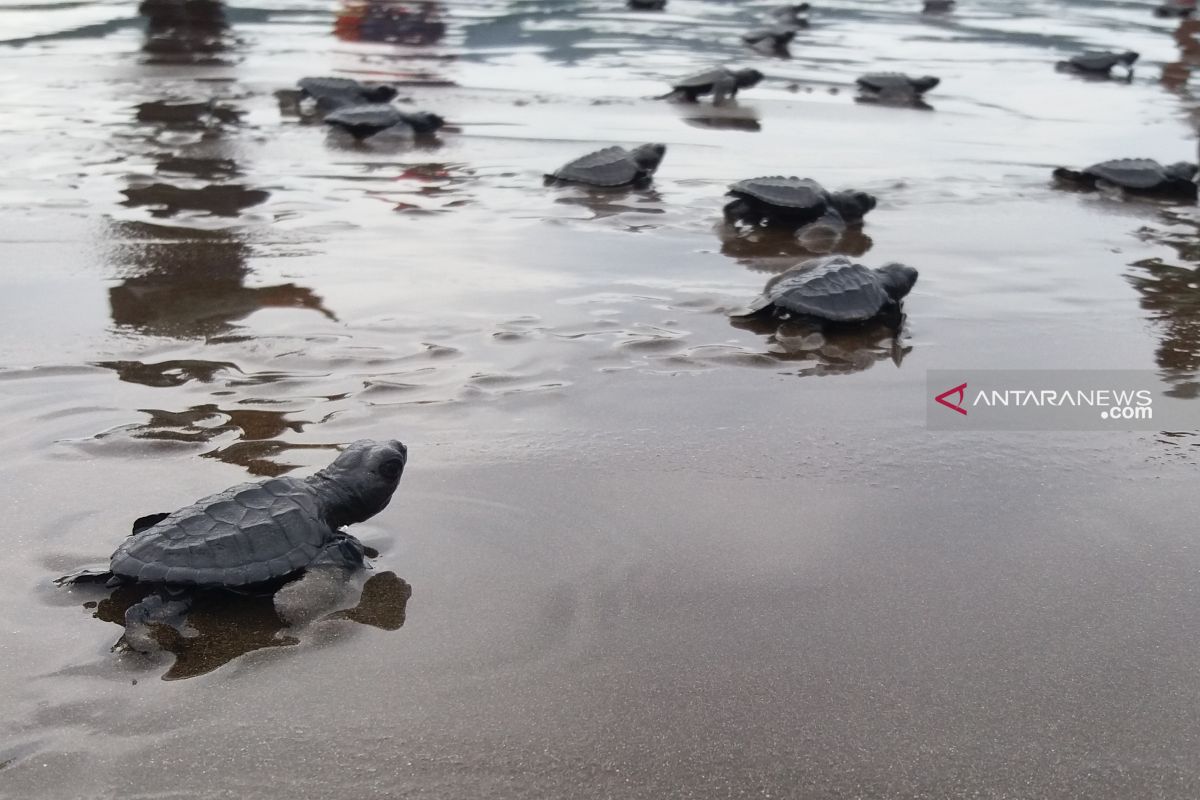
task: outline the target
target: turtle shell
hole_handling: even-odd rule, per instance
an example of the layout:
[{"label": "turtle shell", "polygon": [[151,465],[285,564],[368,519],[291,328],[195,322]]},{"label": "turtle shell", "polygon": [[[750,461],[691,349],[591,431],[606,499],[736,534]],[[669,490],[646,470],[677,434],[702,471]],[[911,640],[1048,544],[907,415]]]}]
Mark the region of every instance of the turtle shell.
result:
[{"label": "turtle shell", "polygon": [[556,180],[582,183],[602,187],[613,187],[629,184],[645,176],[645,172],[640,168],[625,148],[618,146],[612,146],[587,154],[568,163],[553,173],[550,177]]},{"label": "turtle shell", "polygon": [[767,284],[762,295],[750,304],[748,309],[752,314],[772,306],[779,310],[834,322],[857,322],[871,319],[892,302],[875,270],[851,261],[846,256],[838,255],[804,262],[771,279]]},{"label": "turtle shell", "polygon": [[820,184],[810,179],[800,179],[795,177],[771,176],[753,178],[740,181],[730,185],[728,195],[747,197],[776,208],[810,211],[818,214],[823,211],[828,199],[828,194]]},{"label": "turtle shell", "polygon": [[1074,56],[1069,59],[1069,63],[1076,68],[1087,71],[1105,72],[1122,62],[1122,54],[1106,51],[1088,51]]},{"label": "turtle shell", "polygon": [[690,75],[675,81],[673,85],[674,89],[698,89],[711,88],[717,81],[730,78],[733,74],[726,68],[715,68]]},{"label": "turtle shell", "polygon": [[310,485],[301,479],[284,477],[232,487],[172,513],[160,521],[126,539],[112,555],[110,569],[114,575],[135,581],[207,586],[235,587],[278,579],[302,569],[310,563],[334,532],[321,518],[319,503]]},{"label": "turtle shell", "polygon": [[385,103],[372,103],[346,106],[338,109],[327,115],[324,120],[326,123],[345,129],[357,138],[364,138],[383,130],[405,122],[405,115],[394,107]]},{"label": "turtle shell", "polygon": [[861,87],[875,91],[898,90],[915,90],[914,82],[908,75],[900,73],[870,73],[857,79],[857,84]]},{"label": "turtle shell", "polygon": [[1145,190],[1157,187],[1168,178],[1162,165],[1151,159],[1118,159],[1103,162],[1090,166],[1084,171],[1086,175],[1102,180],[1123,188]]}]

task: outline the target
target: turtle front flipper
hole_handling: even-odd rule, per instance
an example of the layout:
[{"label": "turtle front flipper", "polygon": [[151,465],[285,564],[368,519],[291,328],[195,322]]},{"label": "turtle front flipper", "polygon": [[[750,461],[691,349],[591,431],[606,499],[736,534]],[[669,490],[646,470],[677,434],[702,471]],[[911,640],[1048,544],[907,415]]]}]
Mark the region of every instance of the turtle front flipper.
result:
[{"label": "turtle front flipper", "polygon": [[124,616],[125,632],[113,649],[124,646],[135,651],[145,653],[171,649],[171,644],[185,635],[184,630],[185,616],[192,604],[192,597],[184,592],[164,588],[147,596],[139,602],[129,607]]},{"label": "turtle front flipper", "polygon": [[114,576],[112,572],[108,570],[101,570],[85,568],[58,578],[53,581],[57,586],[64,586],[80,584],[107,584],[113,580]]},{"label": "turtle front flipper", "polygon": [[732,75],[716,79],[712,85],[713,95],[713,106],[723,104],[726,100],[735,98],[738,90],[738,84],[736,79]]},{"label": "turtle front flipper", "polygon": [[350,577],[363,568],[366,549],[355,537],[340,532],[330,539],[309,565],[302,576],[280,588],[272,601],[277,614],[285,623],[294,626],[310,623],[346,601],[351,585]]}]

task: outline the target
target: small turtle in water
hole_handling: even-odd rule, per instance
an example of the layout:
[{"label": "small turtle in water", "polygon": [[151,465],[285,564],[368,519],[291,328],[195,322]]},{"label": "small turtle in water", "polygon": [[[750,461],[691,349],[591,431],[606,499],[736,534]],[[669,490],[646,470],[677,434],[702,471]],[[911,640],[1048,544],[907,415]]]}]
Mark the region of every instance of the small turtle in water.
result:
[{"label": "small turtle in water", "polygon": [[357,140],[363,140],[386,130],[413,136],[430,136],[444,125],[444,119],[436,114],[425,112],[410,113],[401,111],[388,103],[373,103],[348,106],[337,109],[324,118],[325,123],[346,131]]},{"label": "small turtle in water", "polygon": [[890,317],[894,325],[899,322],[900,304],[916,283],[918,276],[917,269],[893,262],[875,270],[854,262],[841,254],[806,261],[772,278],[766,285],[762,294],[743,310],[730,315],[736,319],[768,314],[780,319],[801,318],[818,322],[852,324]]},{"label": "small turtle in water", "polygon": [[327,113],[341,107],[369,103],[386,103],[396,97],[397,91],[393,86],[382,84],[365,84],[352,79],[332,77],[306,77],[298,82],[302,95],[314,99],[320,111]]},{"label": "small turtle in water", "polygon": [[810,25],[807,15],[811,8],[810,4],[806,2],[794,5],[787,5],[773,9],[770,13],[771,17],[786,26],[796,28],[806,28]]},{"label": "small turtle in water", "polygon": [[897,105],[923,105],[925,93],[939,85],[940,79],[933,76],[911,76],[900,73],[870,73],[857,79],[856,83],[859,90],[859,100]]},{"label": "small turtle in water", "polygon": [[1154,16],[1161,18],[1189,18],[1196,12],[1196,0],[1177,0],[1174,2],[1169,2],[1159,6],[1154,9]]},{"label": "small turtle in water", "polygon": [[658,98],[695,102],[702,95],[713,94],[713,105],[719,105],[728,98],[735,98],[739,90],[752,87],[759,83],[764,77],[762,73],[752,68],[740,69],[735,71],[722,67],[694,74],[678,80],[673,85],[673,91]]},{"label": "small turtle in water", "polygon": [[742,41],[750,47],[761,52],[768,53],[783,57],[790,57],[789,46],[796,36],[796,29],[787,27],[778,26],[776,27],[753,30],[741,36]]},{"label": "small turtle in water", "polygon": [[1139,59],[1139,54],[1135,52],[1089,51],[1076,55],[1065,61],[1057,62],[1056,66],[1058,70],[1099,77],[1108,77],[1114,67],[1122,66],[1126,69],[1127,77],[1132,77],[1133,65]]},{"label": "small turtle in water", "polygon": [[630,9],[639,10],[662,10],[666,8],[667,0],[627,0],[627,5]]},{"label": "small turtle in water", "polygon": [[1144,195],[1189,199],[1196,199],[1198,195],[1195,179],[1198,169],[1196,164],[1179,162],[1165,166],[1151,159],[1118,159],[1098,163],[1079,171],[1062,168],[1054,169],[1053,176],[1061,181],[1084,189],[1098,189]]},{"label": "small turtle in water", "polygon": [[938,13],[951,11],[955,8],[956,4],[955,0],[924,0],[922,11],[925,13]]},{"label": "small turtle in water", "polygon": [[554,172],[545,176],[548,184],[557,182],[582,184],[599,187],[615,187],[633,185],[647,182],[657,169],[666,151],[665,144],[651,143],[641,145],[630,150],[617,146],[602,149],[573,160]]},{"label": "small turtle in water", "polygon": [[318,567],[348,573],[361,567],[366,550],[358,540],[340,528],[368,519],[387,507],[406,466],[407,448],[398,441],[359,440],[348,446],[330,465],[308,478],[280,477],[234,486],[174,512],[143,517],[134,524],[134,534],[117,546],[107,571],[85,570],[60,578],[58,584],[106,582],[111,585],[143,583],[160,589],[126,610],[126,642],[137,649],[150,640],[150,627],[156,623],[176,627],[190,606],[189,592],[207,589],[245,590],[249,587],[276,587]]},{"label": "small turtle in water", "polygon": [[876,198],[862,191],[844,191],[830,193],[816,181],[794,177],[774,176],[753,178],[736,182],[729,187],[728,194],[735,198],[724,207],[726,221],[796,228],[819,222],[838,228],[861,223],[864,216],[876,206]]}]

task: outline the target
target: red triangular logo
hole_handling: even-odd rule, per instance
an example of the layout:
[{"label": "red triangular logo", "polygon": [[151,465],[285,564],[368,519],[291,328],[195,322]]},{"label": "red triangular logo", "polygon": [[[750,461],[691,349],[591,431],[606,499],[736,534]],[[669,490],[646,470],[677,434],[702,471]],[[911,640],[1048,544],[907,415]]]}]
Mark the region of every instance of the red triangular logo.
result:
[{"label": "red triangular logo", "polygon": [[[961,414],[967,415],[967,411],[963,406],[967,384],[965,382],[934,397],[936,402]],[[952,396],[956,396],[958,401],[954,402],[947,399]]]}]

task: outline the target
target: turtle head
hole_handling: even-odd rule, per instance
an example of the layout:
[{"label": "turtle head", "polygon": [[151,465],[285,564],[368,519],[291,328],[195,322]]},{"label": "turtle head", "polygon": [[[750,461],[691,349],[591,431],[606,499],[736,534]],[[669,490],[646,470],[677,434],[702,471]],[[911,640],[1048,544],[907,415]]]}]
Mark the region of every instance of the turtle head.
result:
[{"label": "turtle head", "polygon": [[1180,180],[1189,181],[1194,180],[1198,170],[1197,165],[1189,162],[1178,162],[1166,166],[1163,171],[1172,178]]},{"label": "turtle head", "polygon": [[764,77],[763,73],[753,68],[746,68],[744,69],[736,70],[734,74],[737,85],[739,89],[743,89],[752,87],[759,83]]},{"label": "turtle head", "polygon": [[385,103],[389,102],[396,97],[398,93],[397,89],[393,86],[385,84],[364,84],[362,90],[362,95],[368,102],[375,103]]},{"label": "turtle head", "polygon": [[860,223],[865,215],[875,208],[877,201],[875,197],[865,192],[849,190],[833,193],[830,197],[830,203],[846,222],[850,224]]},{"label": "turtle head", "polygon": [[1127,67],[1131,67],[1140,57],[1139,53],[1131,51],[1124,52],[1126,53],[1121,54],[1118,60]]},{"label": "turtle head", "polygon": [[630,151],[630,155],[639,168],[648,173],[655,172],[666,153],[666,145],[659,143],[649,143],[638,146]]},{"label": "turtle head", "polygon": [[326,518],[334,528],[363,521],[382,511],[388,504],[399,483],[407,461],[407,447],[397,440],[376,441],[363,439],[354,442],[341,452],[331,465],[318,472],[310,481],[316,485],[326,503]]},{"label": "turtle head", "polygon": [[898,302],[909,293],[917,281],[918,273],[916,269],[899,263],[889,263],[876,270],[880,277],[883,287],[888,295],[893,301]]},{"label": "turtle head", "polygon": [[940,84],[940,78],[929,75],[912,78],[911,80],[912,86],[917,92],[924,93],[934,88]]},{"label": "turtle head", "polygon": [[405,120],[414,130],[417,134],[432,134],[444,126],[445,122],[444,118],[436,114],[429,112],[417,112],[405,115]]}]

